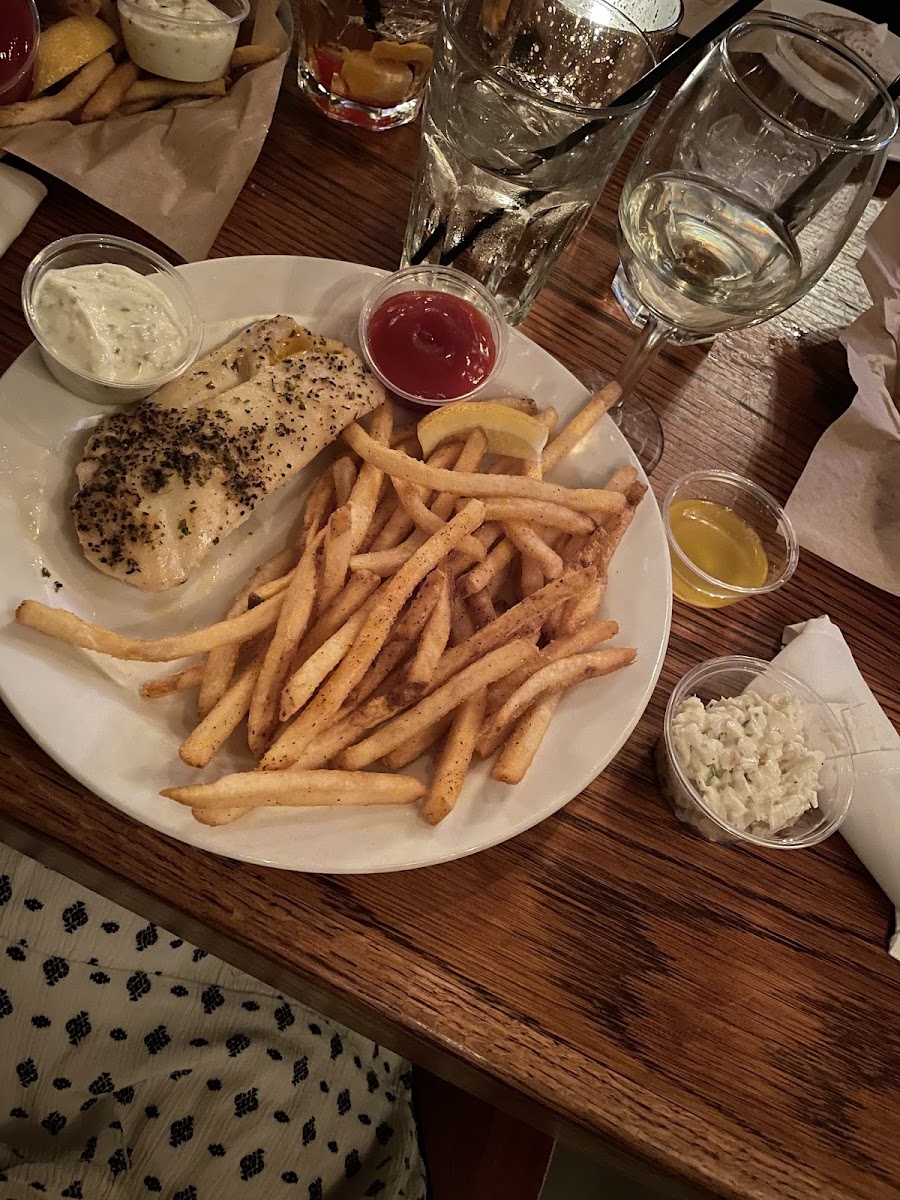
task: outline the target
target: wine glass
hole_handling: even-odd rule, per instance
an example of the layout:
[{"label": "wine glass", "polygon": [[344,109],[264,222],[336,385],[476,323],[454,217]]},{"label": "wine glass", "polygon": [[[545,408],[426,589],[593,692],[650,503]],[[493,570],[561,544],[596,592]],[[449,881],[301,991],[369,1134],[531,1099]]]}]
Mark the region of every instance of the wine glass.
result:
[{"label": "wine glass", "polygon": [[[864,61],[834,39],[798,21],[773,14],[755,14],[732,27],[708,53],[663,112],[629,172],[619,204],[621,261],[612,287],[625,312],[642,330],[617,377],[626,399],[662,344],[698,342],[769,319],[801,299],[825,273],[856,226],[874,189],[897,126],[897,111],[888,88]],[[625,435],[639,440],[645,463],[655,466],[663,442],[658,420],[650,408],[634,409],[628,401],[618,414]]]}]

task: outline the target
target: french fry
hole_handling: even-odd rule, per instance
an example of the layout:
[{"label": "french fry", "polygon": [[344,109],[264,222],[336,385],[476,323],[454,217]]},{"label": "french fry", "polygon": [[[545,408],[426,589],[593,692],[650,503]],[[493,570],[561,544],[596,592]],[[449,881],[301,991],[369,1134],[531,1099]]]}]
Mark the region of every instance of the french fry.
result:
[{"label": "french fry", "polygon": [[552,470],[564,457],[568,455],[590,430],[621,397],[623,391],[615,379],[601,388],[545,448],[542,455],[543,470],[545,474]]},{"label": "french fry", "polygon": [[554,615],[558,620],[558,625],[554,626],[560,636],[573,635],[594,619],[599,611],[606,588],[606,577],[602,576],[589,586]]},{"label": "french fry", "polygon": [[183,761],[190,766],[201,768],[208,765],[248,713],[263,661],[263,654],[258,654],[256,659],[242,670],[220,700],[211,711],[182,743],[178,753]]},{"label": "french fry", "polygon": [[204,670],[204,664],[200,663],[185,668],[173,674],[157,679],[148,681],[141,685],[139,692],[142,698],[149,699],[157,699],[188,690],[200,685]]},{"label": "french fry", "polygon": [[[384,472],[374,464],[364,463],[360,468],[348,500],[351,512],[350,554],[358,553],[363,543],[376,508]],[[388,445],[393,426],[393,413],[390,401],[386,401],[373,412],[371,419],[371,435],[374,441],[383,445]]]},{"label": "french fry", "polygon": [[122,101],[126,93],[138,77],[139,69],[133,62],[126,60],[115,67],[91,98],[85,104],[79,117],[79,123],[87,123],[108,118]]},{"label": "french fry", "polygon": [[475,633],[475,625],[465,600],[461,594],[458,584],[455,580],[451,589],[450,601],[451,605],[451,640],[455,646],[465,642]]},{"label": "french fry", "polygon": [[[198,697],[198,712],[202,721],[223,696],[231,681],[238,659],[241,645],[239,641],[213,649],[208,655],[204,669]],[[287,547],[256,568],[229,608],[226,619],[237,617],[248,610],[250,598],[258,588],[279,577],[296,563],[297,555],[293,548]]]},{"label": "french fry", "polygon": [[434,606],[422,632],[417,649],[407,672],[406,679],[409,684],[430,684],[441,656],[445,649],[450,636],[451,623],[450,586],[445,574],[438,569],[428,577],[437,579]]},{"label": "french fry", "polygon": [[393,670],[411,653],[416,642],[429,619],[438,600],[440,584],[437,572],[432,572],[426,579],[406,611],[396,622],[387,641],[360,682],[352,689],[346,700],[347,707],[362,704],[388,677]]},{"label": "french fry", "polygon": [[[452,467],[453,472],[462,473],[469,473],[476,471],[487,449],[487,441],[485,435],[479,428],[469,434]],[[440,519],[447,520],[453,512],[457,502],[457,495],[445,492],[434,498],[431,507],[432,513]],[[434,467],[435,463],[432,457],[427,465]]]},{"label": "french fry", "polygon": [[624,506],[624,497],[619,493],[606,492],[602,489],[572,489],[529,478],[446,470],[430,466],[373,441],[359,424],[351,424],[343,432],[344,441],[365,460],[374,463],[391,475],[437,491],[474,497],[513,496],[558,503],[579,511],[617,512]]},{"label": "french fry", "polygon": [[337,630],[314,651],[289,678],[282,692],[280,704],[280,721],[288,721],[314,694],[316,690],[347,653],[361,629],[368,614],[368,607],[364,605],[347,619],[343,626]]},{"label": "french fry", "polygon": [[341,767],[351,770],[358,770],[380,758],[455,709],[472,695],[481,692],[490,684],[516,667],[523,656],[534,649],[525,639],[517,639],[491,652],[451,677],[422,700],[413,708],[394,717],[372,735],[341,753],[336,760]]},{"label": "french fry", "polygon": [[544,694],[533,703],[512,729],[493,767],[491,775],[496,781],[512,785],[521,781],[532,764],[549,727],[563,694],[559,691]]},{"label": "french fry", "polygon": [[455,806],[462,789],[474,751],[476,738],[485,712],[485,695],[483,691],[470,696],[457,709],[439,757],[434,777],[426,799],[421,808],[422,815],[432,825],[436,825],[448,816]]},{"label": "french fry", "polygon": [[253,810],[236,806],[224,808],[191,808],[192,816],[199,823],[209,826],[223,826],[231,823]]},{"label": "french fry", "polygon": [[390,448],[401,450],[409,455],[411,449],[421,453],[415,425],[407,425],[394,428],[389,442]]},{"label": "french fry", "polygon": [[469,597],[467,606],[472,618],[474,629],[481,629],[496,619],[497,615],[492,596],[484,589]]},{"label": "french fry", "polygon": [[160,105],[160,101],[154,99],[142,100],[144,101],[124,102],[120,103],[110,116],[110,119],[114,119],[136,115],[155,109]]},{"label": "french fry", "polygon": [[525,665],[490,687],[486,703],[491,711],[499,709],[521,685],[529,679],[536,669],[587,651],[617,635],[619,631],[617,622],[609,620],[596,620],[572,634],[552,641],[538,652],[538,659]]},{"label": "french fry", "polygon": [[515,557],[516,548],[509,539],[504,538],[492,549],[483,562],[471,570],[458,581],[462,596],[468,597],[488,586],[492,581],[503,573]]},{"label": "french fry", "polygon": [[393,494],[388,497],[379,501],[364,539],[359,548],[360,553],[368,552],[376,539],[380,534],[394,514],[398,507],[397,496]]},{"label": "french fry", "polygon": [[625,494],[626,505],[615,517],[608,520],[607,524],[588,538],[577,560],[584,565],[594,565],[601,576],[605,575],[614,554],[633,519],[636,509],[647,490],[646,486],[635,482],[629,486]]},{"label": "french fry", "polygon": [[322,576],[316,608],[317,619],[326,613],[343,588],[350,566],[351,550],[353,533],[351,508],[348,502],[331,514],[328,522],[324,545]]},{"label": "french fry", "polygon": [[223,97],[227,91],[224,77],[205,82],[182,82],[164,79],[152,78],[134,82],[124,95],[124,102],[128,103],[152,100],[157,102],[181,98]]},{"label": "french fry", "polygon": [[[478,500],[473,500],[439,532],[433,535],[401,568],[378,594],[378,599],[356,641],[340,665],[324,684],[315,697],[281,736],[263,759],[264,768],[271,769],[290,764],[315,735],[331,721],[353,688],[359,683],[389,636],[392,625],[411,592],[424,577],[434,569],[459,540],[475,530],[483,521],[484,507]],[[276,597],[266,603],[273,604],[280,598]]]},{"label": "french fry", "polygon": [[361,608],[382,583],[381,578],[372,572],[362,571],[353,571],[349,576],[343,589],[334,601],[315,623],[303,639],[296,653],[296,663],[301,664],[313,654]]},{"label": "french fry", "polygon": [[332,472],[327,470],[322,472],[308,494],[305,504],[298,548],[303,549],[326,523],[333,509],[334,503],[334,477]]},{"label": "french fry", "polygon": [[267,649],[257,677],[249,706],[248,723],[248,746],[255,757],[260,758],[265,752],[277,726],[281,694],[288,677],[293,657],[310,621],[316,594],[317,553],[327,534],[322,530],[305,549],[286,591],[273,636]]},{"label": "french fry", "polygon": [[264,64],[277,58],[281,52],[277,47],[263,44],[251,44],[234,48],[230,62],[230,70],[236,70]]},{"label": "french fry", "polygon": [[317,737],[314,741],[298,754],[297,760],[290,769],[318,769],[327,765],[344,749],[358,741],[367,731],[380,724],[398,711],[396,701],[387,695],[377,695],[352,711],[342,708],[331,726]]},{"label": "french fry", "polygon": [[424,543],[429,536],[423,531],[414,528],[404,542],[394,548],[353,555],[350,560],[349,564],[351,571],[368,571],[385,578],[395,573]]},{"label": "french fry", "polygon": [[633,648],[618,648],[579,654],[553,662],[537,671],[484,723],[476,743],[479,754],[483,757],[493,753],[503,738],[506,728],[543,693],[565,690],[580,682],[612,673],[632,663],[637,656]]},{"label": "french fry", "polygon": [[357,469],[350,456],[344,455],[337,458],[332,465],[332,469],[336,496],[336,507],[342,507],[348,502],[357,476]]},{"label": "french fry", "polygon": [[383,756],[384,765],[390,770],[401,770],[424,754],[447,732],[453,719],[453,714],[449,713],[436,722]]},{"label": "french fry", "polygon": [[595,529],[595,523],[589,515],[555,504],[533,501],[521,498],[495,498],[485,501],[486,520],[504,522],[510,520],[528,522],[574,533],[590,534]]},{"label": "french fry", "polygon": [[83,66],[59,92],[33,99],[0,106],[0,129],[33,124],[40,121],[66,118],[85,105],[115,69],[114,59],[109,52],[104,52]]},{"label": "french fry", "polygon": [[[419,488],[403,480],[396,479],[392,481],[400,503],[418,528],[429,534],[438,532],[447,522],[426,506],[422,498]],[[476,561],[483,561],[486,552],[480,541],[473,535],[462,540],[456,551],[463,554]],[[456,498],[452,496],[454,503]]]},{"label": "french fry", "polygon": [[515,548],[535,561],[546,579],[556,579],[563,573],[564,565],[563,561],[534,530],[532,526],[524,522],[511,521],[504,524],[508,538]]},{"label": "french fry", "polygon": [[364,773],[327,770],[298,770],[275,774],[254,771],[226,776],[212,783],[166,788],[160,794],[181,804],[194,808],[213,808],[233,806],[237,802],[246,807],[285,806],[293,807],[390,804],[410,804],[421,798],[425,791],[424,785],[415,778],[390,774]]},{"label": "french fry", "polygon": [[207,652],[219,646],[246,639],[272,626],[277,620],[284,597],[282,593],[237,617],[224,620],[190,633],[149,640],[127,637],[87,621],[66,610],[54,608],[33,600],[22,601],[16,611],[16,620],[22,625],[69,644],[128,661],[166,662]]},{"label": "french fry", "polygon": [[532,416],[537,416],[539,411],[537,403],[533,398],[525,397],[499,396],[490,398],[490,402],[513,408]]},{"label": "french fry", "polygon": [[604,485],[607,490],[626,493],[631,486],[637,479],[637,470],[632,466],[619,467]]},{"label": "french fry", "polygon": [[[392,517],[372,543],[371,551],[376,552],[394,548],[401,544],[414,530],[414,522],[402,507],[399,505]],[[454,442],[441,446],[429,457],[428,464],[435,467],[450,467],[456,462],[462,449],[462,443]]]}]

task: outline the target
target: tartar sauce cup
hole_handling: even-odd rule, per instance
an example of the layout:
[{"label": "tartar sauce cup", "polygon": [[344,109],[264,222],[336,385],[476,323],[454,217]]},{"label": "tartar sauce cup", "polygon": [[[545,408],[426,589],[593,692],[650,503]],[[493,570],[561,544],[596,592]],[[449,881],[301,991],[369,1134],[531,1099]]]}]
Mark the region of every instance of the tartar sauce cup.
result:
[{"label": "tartar sauce cup", "polygon": [[240,25],[250,12],[249,0],[207,0],[221,12],[221,20],[196,19],[190,15],[190,6],[186,4],[184,16],[165,10],[153,0],[118,0],[117,10],[128,55],[136,65],[153,74],[181,82],[204,82],[216,79],[226,74],[236,43]]},{"label": "tartar sauce cup", "polygon": [[[685,674],[671,694],[664,717],[663,735],[657,745],[657,770],[661,786],[679,819],[712,842],[744,843],[766,848],[795,849],[816,845],[838,830],[849,809],[854,783],[854,769],[849,742],[844,727],[829,705],[804,682],[763,660],[747,656],[729,656],[706,661]],[[820,772],[816,807],[806,810],[795,823],[772,834],[736,828],[711,808],[680,765],[674,747],[673,720],[687,697],[696,696],[705,704],[710,700],[737,697],[750,688],[764,698],[785,693],[797,699],[802,710],[809,748],[823,752],[825,760]]]},{"label": "tartar sauce cup", "polygon": [[[381,279],[368,294],[361,310],[358,325],[358,334],[363,356],[368,366],[379,379],[398,399],[414,409],[426,410],[461,400],[471,400],[483,395],[503,367],[509,344],[509,327],[494,297],[479,282],[452,268],[426,265],[403,268]],[[455,394],[436,399],[400,385],[374,356],[370,333],[372,318],[385,303],[405,292],[441,293],[472,306],[483,319],[494,349],[493,363],[475,387],[462,388]]]},{"label": "tartar sauce cup", "polygon": [[[161,256],[133,241],[110,235],[75,235],[52,242],[32,260],[24,276],[21,293],[23,313],[49,371],[62,386],[76,395],[98,404],[111,405],[126,405],[144,398],[180,375],[197,357],[203,339],[203,324],[191,292],[174,267]],[[46,341],[35,312],[34,298],[36,289],[47,272],[76,266],[114,264],[126,267],[143,276],[149,277],[171,302],[185,331],[184,351],[164,372],[145,376],[139,382],[115,383],[81,370],[62,359]]]}]

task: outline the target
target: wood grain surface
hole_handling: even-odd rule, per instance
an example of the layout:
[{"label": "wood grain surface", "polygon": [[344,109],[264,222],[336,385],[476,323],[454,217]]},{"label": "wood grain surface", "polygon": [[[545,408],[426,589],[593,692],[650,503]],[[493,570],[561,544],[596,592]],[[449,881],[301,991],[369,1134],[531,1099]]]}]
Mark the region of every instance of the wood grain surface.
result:
[{"label": "wood grain surface", "polygon": [[[616,1148],[728,1198],[888,1200],[900,1190],[900,967],[885,951],[890,906],[840,838],[801,853],[766,853],[707,845],[679,826],[657,790],[651,761],[666,698],[679,675],[705,657],[735,652],[772,656],[785,625],[826,612],[840,624],[867,680],[893,720],[898,723],[899,602],[806,553],[791,584],[775,594],[719,612],[700,612],[676,603],[670,649],[658,688],[639,727],[607,771],[560,814],[504,846],[449,865],[389,876],[328,878],[294,875],[217,860],[138,826],[73,783],[5,713],[0,724],[0,830],[11,842],[408,1054],[425,1065],[581,1144]],[[852,387],[836,336],[866,304],[853,264],[861,245],[859,234],[811,297],[777,320],[705,347],[663,351],[643,388],[663,417],[668,445],[652,484],[658,495],[681,473],[701,465],[734,467],[786,499],[819,435],[851,399]],[[312,254],[392,267],[398,262],[417,147],[417,128],[376,135],[334,126],[308,108],[288,79],[264,151],[215,246],[214,254]],[[621,163],[586,232],[567,250],[524,329],[567,364],[613,371],[633,338],[608,289],[616,262],[616,198],[625,170]],[[19,310],[19,284],[28,260],[49,240],[66,233],[101,230],[145,237],[73,191],[51,181],[49,199],[0,264],[0,368],[5,369],[30,340]]]}]

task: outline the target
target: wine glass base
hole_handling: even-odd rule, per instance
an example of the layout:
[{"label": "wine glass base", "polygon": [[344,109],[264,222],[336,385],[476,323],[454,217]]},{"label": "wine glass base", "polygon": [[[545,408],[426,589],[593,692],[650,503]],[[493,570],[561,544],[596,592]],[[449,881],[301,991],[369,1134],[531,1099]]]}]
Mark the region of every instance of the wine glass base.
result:
[{"label": "wine glass base", "polygon": [[[608,414],[628,442],[648,478],[661,459],[665,446],[665,438],[660,420],[650,405],[638,395],[632,393],[621,403],[613,407]],[[609,381],[610,376],[592,368],[572,371],[582,384],[594,394]]]}]

